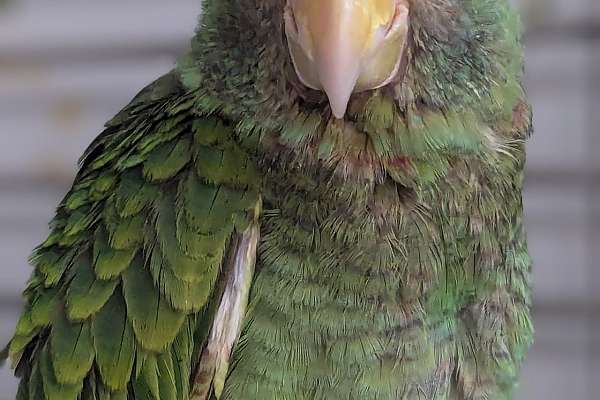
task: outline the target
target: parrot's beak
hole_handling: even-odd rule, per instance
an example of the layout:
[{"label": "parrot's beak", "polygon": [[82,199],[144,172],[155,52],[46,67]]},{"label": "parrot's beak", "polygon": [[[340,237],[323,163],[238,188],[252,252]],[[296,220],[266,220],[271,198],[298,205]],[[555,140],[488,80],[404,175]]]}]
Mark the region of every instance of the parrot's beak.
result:
[{"label": "parrot's beak", "polygon": [[297,74],[302,83],[311,88],[324,91],[328,96],[333,115],[343,119],[352,93],[377,88],[388,84],[398,73],[404,50],[408,29],[408,0],[288,0],[285,15],[286,34],[292,60]]}]

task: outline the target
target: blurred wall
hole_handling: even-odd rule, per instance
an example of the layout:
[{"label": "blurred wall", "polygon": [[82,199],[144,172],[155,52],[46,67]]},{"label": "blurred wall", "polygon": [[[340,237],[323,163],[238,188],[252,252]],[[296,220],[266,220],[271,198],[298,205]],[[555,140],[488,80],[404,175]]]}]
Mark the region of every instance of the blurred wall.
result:
[{"label": "blurred wall", "polygon": [[[76,169],[76,160],[107,119],[122,107],[143,86],[172,67],[176,56],[183,52],[192,33],[200,7],[199,0],[162,1],[158,0],[99,1],[67,0],[16,0],[0,1],[0,252],[2,263],[0,270],[0,347],[9,339],[21,305],[20,293],[30,272],[26,259],[31,249],[44,238],[53,209],[69,186]],[[526,85],[534,106],[536,134],[529,144],[528,178],[525,201],[530,247],[535,260],[534,270],[537,340],[525,368],[519,400],[593,400],[600,392],[600,320],[600,272],[595,260],[600,259],[600,156],[600,144],[595,127],[600,127],[600,0],[523,0],[513,2],[523,9],[528,30],[526,36],[527,70]],[[9,371],[0,369],[0,400],[14,399],[16,384]]]}]

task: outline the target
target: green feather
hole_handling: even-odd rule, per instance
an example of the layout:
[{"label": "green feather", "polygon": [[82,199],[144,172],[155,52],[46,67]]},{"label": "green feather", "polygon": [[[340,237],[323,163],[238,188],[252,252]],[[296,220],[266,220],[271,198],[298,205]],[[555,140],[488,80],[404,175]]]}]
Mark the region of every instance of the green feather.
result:
[{"label": "green feather", "polygon": [[187,394],[190,393],[190,371],[192,371],[192,365],[194,346],[194,336],[195,322],[192,318],[188,318],[174,342],[171,350],[173,363],[173,369],[177,393],[185,399]]},{"label": "green feather", "polygon": [[118,213],[122,217],[130,217],[140,213],[143,209],[151,204],[157,194],[157,187],[148,183],[143,179],[142,172],[137,168],[123,172],[115,194],[116,200],[115,207]]},{"label": "green feather", "polygon": [[201,146],[209,146],[217,144],[228,138],[232,133],[232,129],[224,126],[223,122],[217,118],[209,117],[211,118],[201,118],[194,121],[192,129],[194,133],[194,141]]},{"label": "green feather", "polygon": [[144,231],[144,227],[145,221],[143,216],[140,215],[122,219],[116,222],[116,226],[111,226],[111,231],[109,234],[109,245],[116,250],[126,250],[131,248],[140,244],[142,240],[140,233]]},{"label": "green feather", "polygon": [[109,173],[102,175],[95,179],[89,193],[90,199],[93,201],[99,201],[104,199],[113,189],[117,179],[112,173],[108,174]]},{"label": "green feather", "polygon": [[73,277],[70,282],[66,295],[66,308],[69,319],[74,320],[84,320],[99,311],[113,293],[118,282],[117,280],[107,281],[99,280],[94,273],[91,263],[92,263],[91,255],[89,252],[85,252],[76,259],[71,269],[70,273]]},{"label": "green feather", "polygon": [[32,369],[28,384],[29,399],[33,400],[36,399],[44,399],[44,391],[42,373],[41,375],[39,363],[35,363]]},{"label": "green feather", "polygon": [[[64,229],[64,233],[67,237],[71,236],[72,237],[77,235],[89,228],[95,221],[98,216],[99,212],[97,208],[93,208],[85,206],[74,211],[68,218],[67,223]],[[68,241],[64,241],[61,243],[69,243]]]},{"label": "green feather", "polygon": [[10,351],[9,353],[10,345],[10,341],[5,347],[0,350],[0,368],[2,368],[6,362],[6,361],[9,357]]},{"label": "green feather", "polygon": [[128,319],[126,306],[122,294],[117,290],[98,314],[93,318],[92,327],[93,344],[96,356],[96,364],[105,385],[112,390],[121,390],[125,388],[130,379],[136,350],[134,332]]},{"label": "green feather", "polygon": [[212,232],[203,232],[199,229],[191,225],[184,210],[180,210],[176,217],[176,235],[177,243],[185,255],[194,258],[203,258],[219,264],[231,233],[233,226],[232,219],[230,216],[230,221],[223,221],[223,230],[216,229]]},{"label": "green feather", "polygon": [[80,323],[72,322],[68,320],[64,312],[58,312],[52,326],[50,337],[50,344],[52,363],[56,379],[59,383],[72,385],[81,383],[91,368],[94,357],[90,327],[90,321]]},{"label": "green feather", "polygon": [[139,249],[134,248],[123,250],[117,250],[112,248],[109,244],[109,236],[103,227],[99,227],[96,232],[93,248],[94,269],[98,278],[106,280],[113,279],[118,276],[129,267]]},{"label": "green feather", "polygon": [[157,361],[157,357],[154,355],[146,355],[142,366],[141,373],[136,378],[133,383],[133,390],[136,398],[148,400],[161,400],[160,393],[160,383],[158,366]]},{"label": "green feather", "polygon": [[162,145],[151,153],[144,165],[143,170],[144,176],[152,181],[160,181],[171,178],[185,166],[191,160],[191,140],[186,138],[179,138],[181,139]]},{"label": "green feather", "polygon": [[111,392],[110,395],[106,400],[128,400],[128,392],[124,390],[122,391]]},{"label": "green feather", "polygon": [[139,143],[137,147],[142,155],[148,155],[160,145],[173,139],[181,134],[185,130],[190,127],[186,124],[181,124],[181,122],[185,120],[186,115],[180,115],[175,118],[165,119],[157,128],[156,133],[147,136]]},{"label": "green feather", "polygon": [[179,279],[174,273],[171,267],[164,261],[161,251],[157,245],[153,250],[149,266],[150,272],[152,276],[154,284],[175,310],[186,312],[197,312],[206,304],[209,298],[214,279],[205,279],[198,282],[190,282]]},{"label": "green feather", "polygon": [[35,251],[29,260],[31,264],[36,266],[41,273],[46,278],[44,282],[46,286],[54,286],[59,282],[68,266],[72,261],[73,255],[71,252],[66,252],[66,254],[57,247],[50,247],[48,248],[41,248]]},{"label": "green feather", "polygon": [[89,194],[87,189],[83,189],[70,193],[67,197],[65,203],[66,209],[71,210],[75,210],[89,203]]},{"label": "green feather", "polygon": [[[203,280],[213,280],[218,268],[206,254],[195,254],[194,258],[190,257],[183,251],[177,238],[176,222],[175,199],[171,196],[166,194],[161,197],[156,209],[156,229],[157,241],[163,254],[163,260],[172,270],[175,276],[180,279],[192,283],[197,283]],[[211,199],[204,197],[195,200],[201,202],[210,202]],[[211,206],[203,206],[207,208]]]},{"label": "green feather", "polygon": [[243,150],[234,145],[230,145],[229,147],[217,148],[210,146],[199,146],[196,157],[197,159],[196,164],[198,175],[211,183],[231,185],[237,187],[243,187],[251,185],[256,185],[259,181],[258,174],[251,161]]},{"label": "green feather", "polygon": [[166,300],[162,298],[154,286],[151,276],[144,266],[143,259],[138,256],[133,262],[131,267],[123,274],[123,293],[127,306],[128,317],[132,324],[136,338],[142,348],[150,351],[161,352],[165,350],[167,346],[171,344],[177,335],[186,315],[174,310]]},{"label": "green feather", "polygon": [[31,308],[29,304],[25,306],[25,308],[18,321],[15,330],[15,335],[28,335],[32,332],[38,327],[34,324],[31,318],[32,317],[31,312]]},{"label": "green feather", "polygon": [[58,288],[40,288],[40,289],[33,298],[31,302],[31,320],[35,327],[48,326],[54,318],[60,307],[60,294]]},{"label": "green feather", "polygon": [[159,386],[160,396],[158,397],[162,400],[176,400],[180,397],[187,396],[188,393],[184,393],[178,394],[175,378],[174,365],[170,352],[164,352],[157,359]]},{"label": "green feather", "polygon": [[47,345],[40,351],[39,364],[39,369],[42,379],[45,398],[47,400],[77,400],[83,386],[83,381],[80,381],[74,384],[62,384],[58,382],[54,372],[53,366],[51,361],[50,350]]}]

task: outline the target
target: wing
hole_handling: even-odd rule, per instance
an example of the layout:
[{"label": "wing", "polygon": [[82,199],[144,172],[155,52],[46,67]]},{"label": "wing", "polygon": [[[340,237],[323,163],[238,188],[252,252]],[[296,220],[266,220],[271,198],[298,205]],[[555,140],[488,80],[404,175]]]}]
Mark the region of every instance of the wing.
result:
[{"label": "wing", "polygon": [[26,305],[10,345],[10,356],[22,379],[18,399],[188,399],[190,374],[212,325],[212,319],[226,285],[224,262],[240,235],[253,224],[260,202],[257,190],[258,177],[250,159],[232,139],[233,129],[217,117],[194,115],[194,95],[182,89],[175,73],[170,73],[145,89],[107,125],[106,130],[95,140],[82,159],[82,167],[71,189],[58,208],[48,239],[35,250],[30,260],[35,268],[25,293]]}]

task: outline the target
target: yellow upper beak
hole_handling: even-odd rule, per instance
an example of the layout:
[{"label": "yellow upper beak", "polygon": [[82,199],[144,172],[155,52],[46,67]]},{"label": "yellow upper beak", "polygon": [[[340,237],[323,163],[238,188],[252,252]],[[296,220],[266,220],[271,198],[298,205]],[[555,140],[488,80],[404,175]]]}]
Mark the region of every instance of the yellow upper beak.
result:
[{"label": "yellow upper beak", "polygon": [[352,92],[373,89],[387,84],[398,72],[408,28],[408,9],[404,0],[288,0],[286,11],[286,32],[291,55],[298,76],[306,86],[323,91],[327,94],[333,114],[338,118],[343,118]]}]

